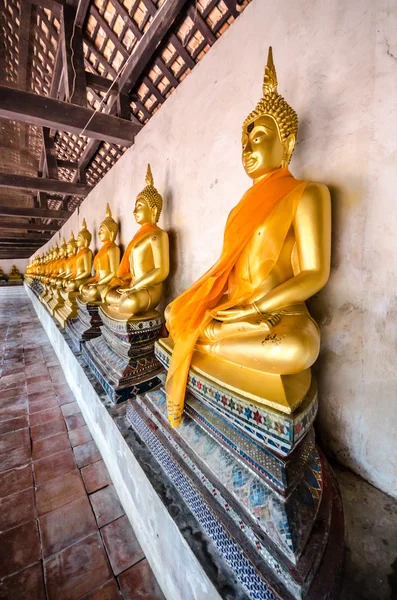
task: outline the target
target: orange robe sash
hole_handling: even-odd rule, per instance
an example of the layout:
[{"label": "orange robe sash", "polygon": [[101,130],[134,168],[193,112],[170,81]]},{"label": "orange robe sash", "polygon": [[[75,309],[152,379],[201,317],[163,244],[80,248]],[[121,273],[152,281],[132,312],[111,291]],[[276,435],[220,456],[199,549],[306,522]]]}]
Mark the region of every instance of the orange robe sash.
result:
[{"label": "orange robe sash", "polygon": [[109,271],[110,265],[108,251],[110,247],[116,246],[115,241],[105,241],[102,246],[94,258],[93,265],[96,274],[85,283],[90,284],[95,283],[99,281],[99,271]]},{"label": "orange robe sash", "polygon": [[[296,180],[286,167],[275,171],[251,187],[230,214],[225,229],[222,253],[216,264],[195,283],[170,304],[167,325],[174,342],[174,346],[166,383],[168,417],[172,426],[177,427],[180,423],[182,418],[187,379],[195,344],[200,334],[215,316],[218,310],[224,310],[247,302],[255,291],[248,281],[234,282],[238,285],[231,285],[233,268],[246,245],[257,228],[262,225],[272,211],[278,207],[277,227],[273,227],[266,239],[265,250],[262,260],[266,263],[264,279],[268,276],[276,263],[293,220],[295,212],[302,194],[308,183]],[[225,301],[220,300],[228,292]]]}]

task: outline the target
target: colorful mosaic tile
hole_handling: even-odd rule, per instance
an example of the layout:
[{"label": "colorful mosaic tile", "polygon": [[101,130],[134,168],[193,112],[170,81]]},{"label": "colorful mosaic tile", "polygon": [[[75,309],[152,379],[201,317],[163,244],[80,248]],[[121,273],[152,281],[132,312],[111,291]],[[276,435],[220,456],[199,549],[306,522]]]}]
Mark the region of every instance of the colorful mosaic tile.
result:
[{"label": "colorful mosaic tile", "polygon": [[179,429],[169,431],[165,403],[161,401],[161,391],[153,391],[136,399],[168,439],[172,439],[174,448],[183,441],[189,450],[189,454],[182,452],[183,460],[189,463],[190,468],[196,468],[197,458],[205,465],[208,475],[210,488],[221,485],[236,501],[241,507],[288,558],[295,563],[303,551],[318,511],[322,493],[321,463],[316,449],[298,485],[286,499],[271,487],[242,461],[237,458],[206,432],[192,419],[186,415]]},{"label": "colorful mosaic tile", "polygon": [[[287,415],[265,406],[258,406],[238,396],[227,390],[220,388],[191,369],[188,376],[187,389],[196,397],[227,420],[262,444],[284,456],[291,452],[311,427],[317,412],[318,403],[316,394],[310,399],[305,400],[299,409],[292,415]],[[155,355],[167,370],[170,362],[170,356],[156,342],[155,347]]]}]

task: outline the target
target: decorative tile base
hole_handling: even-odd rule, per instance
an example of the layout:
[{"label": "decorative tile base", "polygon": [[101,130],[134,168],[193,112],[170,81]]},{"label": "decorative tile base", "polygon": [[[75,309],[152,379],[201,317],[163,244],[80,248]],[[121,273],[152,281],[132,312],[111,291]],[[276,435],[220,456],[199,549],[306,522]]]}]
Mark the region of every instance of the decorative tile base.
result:
[{"label": "decorative tile base", "polygon": [[[240,510],[224,486],[215,486],[213,475],[209,477],[208,465],[193,455],[175,435],[175,430],[169,431],[141,397],[127,403],[127,415],[130,423],[177,489],[187,506],[216,547],[220,555],[233,571],[235,577],[250,598],[257,599],[294,598],[298,599],[333,598],[317,579],[324,574],[318,570],[321,559],[326,560],[326,574],[332,573],[333,578],[327,578],[328,585],[335,580],[341,564],[341,549],[343,545],[343,525],[334,533],[331,520],[337,519],[340,511],[340,500],[329,468],[316,451],[315,461],[320,478],[324,477],[324,492],[316,520],[305,551],[298,564],[294,566],[266,536],[260,534],[258,526],[240,506]],[[310,588],[315,583],[322,593],[311,596]],[[269,517],[274,519],[274,512],[269,512]],[[270,502],[269,511],[274,510]]]},{"label": "decorative tile base", "polygon": [[118,321],[111,318],[99,308],[99,315],[103,323],[100,336],[86,341],[82,346],[83,356],[113,403],[118,404],[125,401],[132,396],[143,393],[160,385],[161,381],[157,376],[164,369],[154,355],[154,341],[159,337],[162,323],[159,313],[154,311],[149,316],[125,321]]},{"label": "decorative tile base", "polygon": [[68,332],[72,339],[76,349],[79,351],[82,343],[89,340],[101,336],[101,331],[102,321],[99,315],[99,311],[100,303],[87,303],[77,298],[78,312],[78,316],[74,319],[69,319],[66,327]]},{"label": "decorative tile base", "polygon": [[[257,443],[282,456],[290,454],[303,438],[314,422],[318,407],[316,383],[313,378],[311,387],[306,398],[299,408],[291,415],[280,412],[264,405],[255,404],[251,401],[222,387],[190,368],[187,385],[187,389],[206,406],[224,419],[250,437]],[[167,371],[171,356],[159,344],[155,344],[155,355]]]},{"label": "decorative tile base", "polygon": [[62,328],[65,328],[67,323],[68,319],[73,319],[77,317],[78,311],[78,307],[76,302],[77,292],[63,292],[66,296],[64,304],[60,307],[55,310],[54,311],[53,315],[57,320]]}]

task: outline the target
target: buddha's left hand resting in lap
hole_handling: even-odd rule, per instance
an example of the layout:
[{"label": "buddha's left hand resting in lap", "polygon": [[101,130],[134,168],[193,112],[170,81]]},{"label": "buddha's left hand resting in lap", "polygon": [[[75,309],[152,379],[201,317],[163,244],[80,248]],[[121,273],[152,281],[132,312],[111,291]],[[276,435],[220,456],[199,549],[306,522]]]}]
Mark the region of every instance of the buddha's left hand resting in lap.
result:
[{"label": "buddha's left hand resting in lap", "polygon": [[135,219],[141,227],[129,244],[124,254],[118,270],[117,277],[101,294],[105,304],[102,308],[105,312],[116,313],[117,318],[126,319],[155,309],[161,299],[163,288],[163,283],[169,272],[169,246],[167,233],[157,226],[162,207],[162,197],[154,186],[151,170],[149,164],[146,177],[146,186],[137,196],[134,212]]},{"label": "buddha's left hand resting in lap", "polygon": [[325,185],[297,180],[289,173],[288,167],[296,140],[298,120],[295,112],[277,92],[277,78],[270,49],[263,85],[263,98],[244,122],[242,134],[242,163],[253,184],[230,214],[226,226],[222,254],[217,263],[197,282],[166,308],[167,323],[174,345],[167,381],[167,392],[170,422],[178,426],[182,413],[187,376],[194,349],[213,356],[266,373],[283,375],[299,373],[310,367],[318,356],[320,344],[319,330],[305,306],[305,301],[321,289],[329,278],[331,217],[329,192]]}]

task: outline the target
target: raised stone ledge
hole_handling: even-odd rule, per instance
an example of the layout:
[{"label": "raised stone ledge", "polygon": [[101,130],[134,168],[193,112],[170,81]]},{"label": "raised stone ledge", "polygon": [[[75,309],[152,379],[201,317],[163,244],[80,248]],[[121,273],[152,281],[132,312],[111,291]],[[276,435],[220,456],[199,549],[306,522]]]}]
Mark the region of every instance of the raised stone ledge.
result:
[{"label": "raised stone ledge", "polygon": [[25,284],[25,289],[57,355],[69,384],[105,463],[122,504],[162,591],[169,600],[217,600],[228,598],[236,600],[246,600],[247,596],[235,582],[234,574],[220,558],[211,541],[207,538],[181,498],[175,487],[165,475],[146,447],[133,431],[126,417],[126,404],[113,406],[83,360],[81,354],[75,351],[69,335],[57,325],[29,287]]}]

